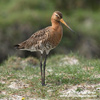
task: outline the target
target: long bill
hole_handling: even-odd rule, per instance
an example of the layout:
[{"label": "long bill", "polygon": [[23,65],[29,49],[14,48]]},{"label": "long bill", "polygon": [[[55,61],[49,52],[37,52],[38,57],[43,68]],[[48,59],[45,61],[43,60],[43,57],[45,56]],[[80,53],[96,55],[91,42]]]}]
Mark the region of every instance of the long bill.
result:
[{"label": "long bill", "polygon": [[62,23],[69,29],[73,32],[74,32],[67,24],[63,19],[60,19],[61,24]]}]

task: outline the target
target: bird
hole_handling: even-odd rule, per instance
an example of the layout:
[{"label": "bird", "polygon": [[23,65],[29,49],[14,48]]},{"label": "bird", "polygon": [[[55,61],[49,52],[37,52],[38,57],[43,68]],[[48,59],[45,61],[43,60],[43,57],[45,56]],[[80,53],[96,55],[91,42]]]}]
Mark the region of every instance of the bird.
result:
[{"label": "bird", "polygon": [[[63,30],[62,26],[61,22],[62,23],[69,29],[73,32],[74,32],[63,19],[63,16],[61,12],[59,11],[54,11],[51,17],[51,26],[49,26],[34,33],[33,34],[31,37],[24,41],[16,45],[14,45],[15,48],[21,50],[25,50],[33,52],[35,51],[39,51],[41,55],[40,58],[40,62],[41,78],[41,82],[42,86],[43,86],[47,85],[45,83],[45,75],[46,63],[47,57],[50,51],[56,47],[60,42],[62,38],[63,34]],[[44,63],[43,60],[43,54],[45,55],[44,59]]]}]

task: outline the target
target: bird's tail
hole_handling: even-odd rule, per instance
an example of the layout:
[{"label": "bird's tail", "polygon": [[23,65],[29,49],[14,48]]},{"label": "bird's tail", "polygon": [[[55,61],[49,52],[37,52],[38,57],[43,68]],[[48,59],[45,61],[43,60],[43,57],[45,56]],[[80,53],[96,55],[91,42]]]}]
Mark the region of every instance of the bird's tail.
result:
[{"label": "bird's tail", "polygon": [[20,49],[21,50],[25,49],[24,45],[18,44],[13,46],[16,48],[14,49]]},{"label": "bird's tail", "polygon": [[20,49],[20,45],[18,44],[16,45],[14,45],[15,50],[16,49]]},{"label": "bird's tail", "polygon": [[23,42],[19,44],[15,45],[14,44],[15,49],[19,49],[24,50],[25,49],[27,44],[26,45],[26,41]]}]

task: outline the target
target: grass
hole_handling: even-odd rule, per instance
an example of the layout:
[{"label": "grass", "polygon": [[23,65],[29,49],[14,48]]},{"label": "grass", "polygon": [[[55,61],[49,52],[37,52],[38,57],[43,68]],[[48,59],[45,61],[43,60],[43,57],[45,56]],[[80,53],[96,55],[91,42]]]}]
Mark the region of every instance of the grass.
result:
[{"label": "grass", "polygon": [[[39,0],[35,1],[19,0],[13,0],[5,1],[1,0],[0,3],[0,26],[4,29],[17,23],[20,24],[27,24],[25,23],[31,24],[32,28],[33,26],[35,27],[36,25],[38,30],[41,26],[51,25],[50,24],[51,13],[52,15],[53,11],[57,10],[59,10],[55,8],[55,3],[53,2],[47,1],[47,2]],[[69,12],[67,11],[61,11],[63,14],[64,19],[65,19],[72,28],[74,30],[84,33],[86,35],[90,36],[92,35],[93,37],[96,36],[98,37],[99,34],[97,33],[100,31],[99,26],[100,28],[99,18],[100,14],[99,11],[92,12],[94,11],[87,9],[88,10],[80,9],[74,9],[76,10],[71,10],[71,14],[64,15]]]},{"label": "grass", "polygon": [[[52,9],[54,9],[54,7],[51,7],[54,5],[50,2],[41,2],[41,0],[34,1],[20,0],[9,0],[9,2],[5,1],[0,1],[0,9],[3,9],[0,12],[0,26],[3,28],[8,27],[10,24],[11,26],[17,23],[19,24],[24,23],[22,24],[28,23],[32,24],[32,26],[34,25],[38,27],[41,27],[36,23],[39,22],[42,23],[43,21],[41,22],[41,20],[46,20],[43,22],[45,22],[44,24],[48,22],[48,18],[51,14],[50,13],[51,12],[52,14]],[[47,9],[48,7],[48,10],[43,11],[45,10],[44,9]],[[44,15],[46,16],[45,17],[44,19]],[[46,5],[50,4],[49,5],[49,6]],[[45,12],[46,14],[47,13],[47,14],[45,15]],[[48,12],[49,12],[48,14],[47,11]]]},{"label": "grass", "polygon": [[[98,59],[90,59],[88,60],[77,55],[69,54],[71,55],[56,55],[49,57],[47,61],[46,74],[46,84],[48,84],[44,87],[41,86],[40,79],[40,68],[38,67],[39,62],[37,59],[30,57],[25,59],[23,58],[13,56],[8,58],[0,67],[0,99],[9,98],[14,98],[14,97],[20,100],[23,96],[25,99],[26,100],[37,99],[62,100],[81,100],[82,97],[72,97],[74,96],[67,97],[69,96],[65,97],[69,94],[66,94],[70,88],[75,87],[75,91],[76,93],[80,93],[88,88],[88,91],[95,91],[95,93],[94,94],[96,99],[98,99],[100,95],[99,91],[100,81],[100,60]],[[64,96],[63,95],[63,91],[66,95]],[[91,96],[90,96],[89,98],[95,98]],[[91,87],[87,87],[87,85],[89,86]],[[89,97],[85,97],[83,98],[87,98]],[[91,95],[93,94],[88,94]],[[18,97],[19,95],[19,99]]]}]

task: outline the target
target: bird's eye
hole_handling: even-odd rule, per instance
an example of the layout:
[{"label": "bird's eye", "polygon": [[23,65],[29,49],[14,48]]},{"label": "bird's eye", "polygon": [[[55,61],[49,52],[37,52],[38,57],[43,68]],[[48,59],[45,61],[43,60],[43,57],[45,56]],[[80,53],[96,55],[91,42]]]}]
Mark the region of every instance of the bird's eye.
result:
[{"label": "bird's eye", "polygon": [[56,16],[58,17],[57,13]]},{"label": "bird's eye", "polygon": [[59,15],[56,14],[56,15],[59,19]]}]

